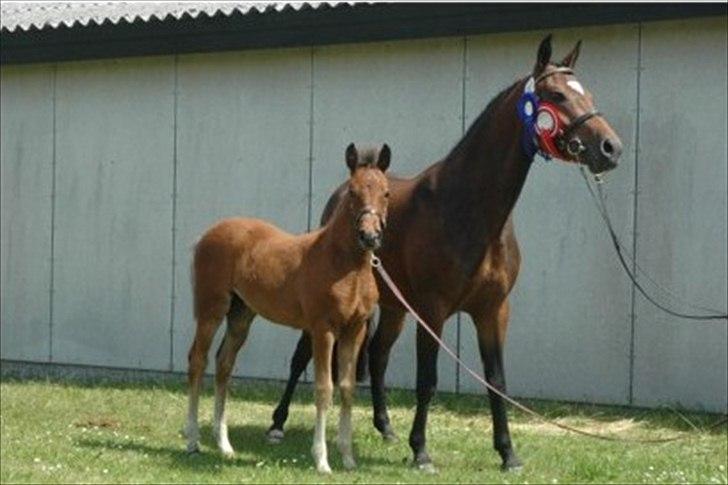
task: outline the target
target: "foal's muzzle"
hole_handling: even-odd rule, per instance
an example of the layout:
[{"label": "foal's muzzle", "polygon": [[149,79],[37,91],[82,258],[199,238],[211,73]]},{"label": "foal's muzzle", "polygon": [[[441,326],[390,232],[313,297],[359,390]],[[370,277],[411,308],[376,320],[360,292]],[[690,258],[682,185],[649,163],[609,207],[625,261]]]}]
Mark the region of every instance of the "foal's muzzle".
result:
[{"label": "foal's muzzle", "polygon": [[[381,247],[383,232],[385,225],[384,217],[376,210],[368,207],[360,212],[356,220],[356,224],[358,241],[362,249],[375,251]],[[365,224],[365,219],[369,219],[370,217],[373,222],[369,224]]]}]

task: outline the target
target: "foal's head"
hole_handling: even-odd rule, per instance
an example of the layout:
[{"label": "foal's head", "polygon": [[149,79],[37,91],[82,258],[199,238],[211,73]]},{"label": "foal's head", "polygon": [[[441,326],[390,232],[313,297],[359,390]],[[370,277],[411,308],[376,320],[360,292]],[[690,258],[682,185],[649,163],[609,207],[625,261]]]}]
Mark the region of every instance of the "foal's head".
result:
[{"label": "foal's head", "polygon": [[390,148],[386,144],[376,148],[366,148],[358,150],[353,142],[346,148],[346,163],[351,173],[347,190],[348,210],[353,221],[358,242],[363,250],[375,250],[380,247],[386,222],[389,192],[387,179],[384,174],[389,165],[391,156]]},{"label": "foal's head", "polygon": [[580,52],[581,41],[558,63],[551,63],[551,34],[540,43],[533,73],[535,95],[552,106],[559,120],[553,120],[547,112],[543,117],[540,110],[537,120],[537,126],[548,129],[561,130],[554,138],[554,144],[561,158],[587,165],[592,173],[601,173],[615,168],[622,151],[622,144],[619,137],[601,114],[596,111],[591,93],[576,79],[573,69]]}]

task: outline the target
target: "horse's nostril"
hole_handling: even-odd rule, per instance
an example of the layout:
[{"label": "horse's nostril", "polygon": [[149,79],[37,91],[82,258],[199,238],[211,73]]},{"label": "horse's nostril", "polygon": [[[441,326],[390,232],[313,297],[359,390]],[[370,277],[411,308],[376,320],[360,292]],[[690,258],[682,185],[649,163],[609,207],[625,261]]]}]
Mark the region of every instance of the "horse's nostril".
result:
[{"label": "horse's nostril", "polygon": [[611,156],[614,152],[614,147],[610,140],[606,139],[602,141],[601,146],[601,150],[604,155],[608,157],[612,157]]}]

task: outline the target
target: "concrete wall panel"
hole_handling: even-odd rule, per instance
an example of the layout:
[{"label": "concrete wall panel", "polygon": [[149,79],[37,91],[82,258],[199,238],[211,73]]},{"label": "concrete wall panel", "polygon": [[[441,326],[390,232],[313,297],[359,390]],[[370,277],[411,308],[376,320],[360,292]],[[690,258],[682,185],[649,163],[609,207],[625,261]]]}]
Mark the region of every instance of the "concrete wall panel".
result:
[{"label": "concrete wall panel", "polygon": [[[521,273],[512,294],[510,327],[505,356],[509,391],[514,395],[618,403],[624,402],[628,394],[631,285],[619,267],[606,232],[576,167],[558,162],[547,162],[536,156],[514,215],[522,256]],[[584,42],[576,67],[577,78],[595,96],[595,102],[621,137],[625,147],[620,167],[607,176],[606,190],[609,195],[616,227],[626,245],[631,248],[634,159],[634,128],[638,26],[611,26],[607,27],[555,31],[553,43],[555,62],[567,54],[579,38]],[[538,45],[547,32],[484,35],[469,39],[467,67],[468,79],[466,96],[469,122],[478,115],[490,99],[517,79],[528,75],[535,63]],[[461,353],[474,368],[482,371],[474,331],[469,318],[463,318]],[[462,390],[481,391],[480,385],[461,371]]]},{"label": "concrete wall panel", "polygon": [[53,141],[53,66],[41,65],[30,67],[1,67],[2,98],[0,120],[1,153],[0,158],[0,178],[2,185],[0,244],[2,254],[0,275],[1,307],[0,328],[1,354],[3,359],[14,359],[44,361],[48,359],[50,347],[50,330],[51,212]]},{"label": "concrete wall panel", "polygon": [[[721,18],[647,24],[643,28],[643,69],[641,87],[638,223],[637,250],[638,262],[654,279],[687,301],[713,307],[724,312],[727,306],[727,203],[728,157],[726,110],[728,99],[726,20]],[[641,405],[669,404],[725,412],[728,398],[727,326],[724,322],[695,322],[667,315],[656,309],[639,295],[636,307],[634,402]],[[679,301],[669,306],[693,313],[704,313]],[[641,278],[647,288],[655,288]]]},{"label": "concrete wall panel", "polygon": [[[462,134],[462,39],[451,38],[329,47],[316,49],[314,65],[314,106],[313,219],[317,221],[329,196],[349,175],[344,163],[344,148],[351,142],[388,143],[392,150],[391,173],[412,176],[444,157]],[[415,321],[408,317],[405,329],[394,346],[386,378],[387,385],[402,387],[415,387]],[[439,361],[439,389],[455,390],[455,365],[444,355]],[[457,322],[454,316],[445,327],[444,336],[451,345],[456,344]]]},{"label": "concrete wall panel", "polygon": [[169,364],[171,275],[171,236],[173,136],[173,58],[166,57],[60,64],[57,75],[57,169],[56,200],[54,361],[60,362],[154,369],[167,369]]},{"label": "concrete wall panel", "polygon": [[[176,237],[176,271],[174,341],[174,369],[187,370],[187,353],[193,339],[194,327],[189,271],[194,243],[208,227],[224,217],[243,216],[265,219],[292,233],[305,232],[307,224],[309,158],[310,49],[296,49],[185,56],[179,59],[178,158],[178,179]],[[267,322],[259,317],[252,326],[246,345],[240,353],[235,371],[237,375],[271,378],[287,377],[290,359],[299,333],[292,329]],[[211,355],[224,331],[221,327]],[[212,364],[207,371],[215,371]]]}]

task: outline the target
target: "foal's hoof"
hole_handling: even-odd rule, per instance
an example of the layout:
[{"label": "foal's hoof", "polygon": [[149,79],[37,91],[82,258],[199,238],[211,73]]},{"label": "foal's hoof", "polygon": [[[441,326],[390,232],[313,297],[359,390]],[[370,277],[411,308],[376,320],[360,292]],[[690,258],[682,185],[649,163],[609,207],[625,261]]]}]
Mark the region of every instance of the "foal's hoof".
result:
[{"label": "foal's hoof", "polygon": [[325,474],[329,475],[333,472],[332,471],[330,467],[327,463],[325,463],[317,465],[317,472],[321,474]]},{"label": "foal's hoof", "polygon": [[399,439],[397,435],[393,430],[389,429],[388,429],[381,433],[381,434],[384,441],[388,443],[395,443],[399,441]]},{"label": "foal's hoof", "polygon": [[200,453],[200,450],[199,443],[195,442],[191,443],[188,443],[186,450],[188,454],[193,455],[191,454],[196,454]]},{"label": "foal's hoof", "polygon": [[284,437],[284,431],[277,429],[269,429],[266,434],[267,439],[270,444],[280,444]]}]

